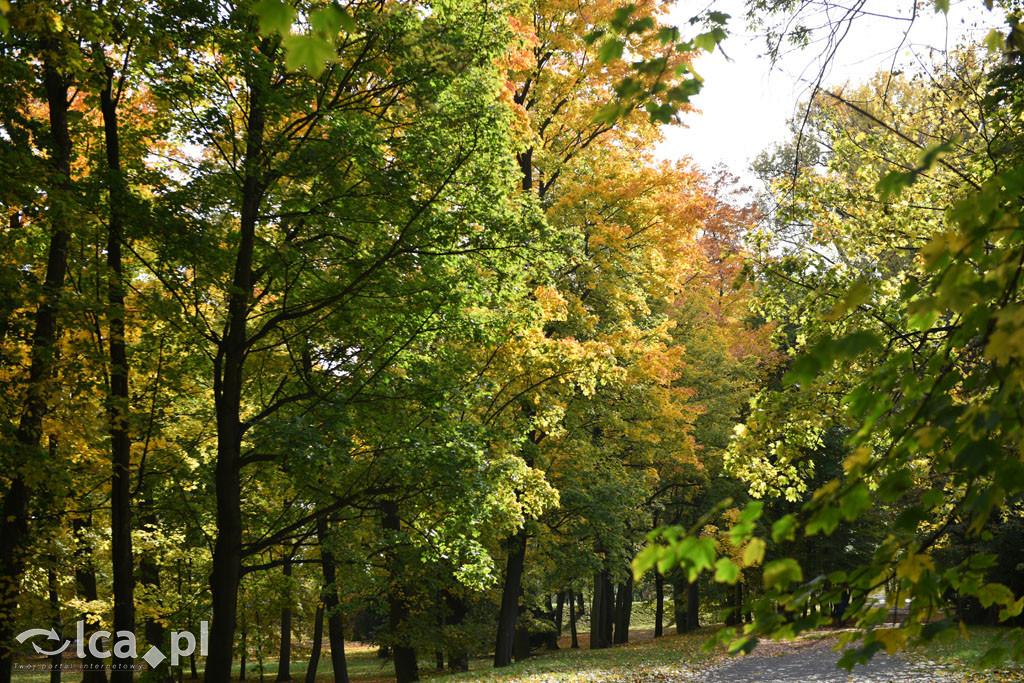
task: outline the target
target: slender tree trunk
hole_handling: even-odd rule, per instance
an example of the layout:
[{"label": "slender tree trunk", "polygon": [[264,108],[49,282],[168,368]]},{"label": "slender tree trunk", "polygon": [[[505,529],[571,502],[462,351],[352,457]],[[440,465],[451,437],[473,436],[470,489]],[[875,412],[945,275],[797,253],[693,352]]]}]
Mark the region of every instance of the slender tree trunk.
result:
[{"label": "slender tree trunk", "polygon": [[328,531],[328,523],[325,516],[319,516],[317,520],[317,534],[321,552],[321,561],[324,580],[324,586],[323,601],[328,622],[328,635],[332,661],[333,673],[336,683],[348,683],[348,677],[344,638],[344,620],[341,610],[338,595],[336,563],[333,553],[329,550]]},{"label": "slender tree trunk", "polygon": [[314,683],[316,678],[317,671],[322,648],[323,627],[324,617],[324,606],[321,604],[317,606],[314,618],[314,628],[311,655],[306,671],[305,683]]},{"label": "slender tree trunk", "polygon": [[664,605],[664,578],[662,573],[655,571],[655,590],[656,598],[655,620],[654,637],[663,637]]},{"label": "slender tree trunk", "polygon": [[[251,68],[245,77],[249,93],[248,121],[241,202],[239,209],[239,238],[228,305],[226,326],[214,360],[214,394],[217,434],[217,454],[214,476],[216,499],[216,530],[211,577],[212,618],[205,678],[212,683],[229,680],[237,615],[237,596],[241,573],[242,543],[241,492],[241,445],[243,433],[241,405],[244,382],[244,365],[248,350],[247,321],[254,276],[253,265],[255,234],[264,188],[262,172],[264,136],[266,121],[266,94],[261,72]],[[261,52],[269,51],[269,43],[264,39]]]},{"label": "slender tree trunk", "polygon": [[633,599],[632,591],[633,585],[632,574],[628,573],[626,582],[620,585],[617,595],[614,643],[618,644],[627,643],[629,638],[629,629],[631,618],[632,603]]},{"label": "slender tree trunk", "polygon": [[516,626],[518,619],[522,577],[524,566],[527,540],[526,529],[521,529],[510,538],[508,545],[509,549],[498,622],[494,661],[494,667],[508,666],[512,663]]},{"label": "slender tree trunk", "polygon": [[[52,614],[52,627],[63,639],[63,624],[60,612],[60,605],[58,589],[58,579],[55,570],[51,568],[47,571],[48,589],[48,599]],[[61,669],[63,652],[58,652],[57,654],[49,656],[51,669],[50,676],[50,683],[61,683]],[[55,557],[50,560],[55,563],[57,562]]]},{"label": "slender tree trunk", "polygon": [[[147,553],[141,553],[139,557],[139,582],[150,594],[158,594],[160,585],[160,570],[153,557]],[[155,646],[166,652],[164,645],[165,628],[156,615],[147,617],[144,627],[144,634],[146,642],[151,646]],[[142,505],[146,511],[142,517],[141,524],[144,529],[158,529],[158,519],[153,512],[154,504],[147,493]],[[159,671],[158,680],[167,681],[171,680],[169,660],[165,660],[157,667],[148,667],[152,670]],[[199,677],[193,673],[193,679]]]},{"label": "slender tree trunk", "polygon": [[[107,411],[109,433],[111,438],[111,553],[113,596],[113,630],[134,633],[134,569],[131,530],[131,459],[129,371],[126,349],[124,313],[125,309],[124,276],[122,257],[123,217],[126,195],[121,169],[117,108],[118,104],[114,92],[114,71],[104,60],[105,82],[100,97],[108,175],[109,207],[107,242],[109,388]],[[134,679],[133,658],[114,656],[111,667],[111,683],[128,683]],[[103,60],[102,47],[96,49]]]},{"label": "slender tree trunk", "polygon": [[606,638],[608,595],[610,584],[607,580],[607,571],[603,569],[594,575],[594,588],[590,618],[591,623],[590,640],[590,649],[602,649],[610,646],[610,638]]},{"label": "slender tree trunk", "polygon": [[571,588],[568,592],[569,616],[571,639],[571,649],[579,649],[577,629],[576,598]]},{"label": "slender tree trunk", "polygon": [[[291,609],[288,603],[281,610],[280,625],[281,635],[279,655],[278,673],[275,682],[293,681],[290,671],[291,635],[292,628],[291,621]],[[291,561],[286,561],[283,567],[283,573],[287,580],[291,578],[292,572]]]},{"label": "slender tree trunk", "polygon": [[[0,614],[13,615],[17,613],[21,579],[25,566],[24,548],[28,545],[30,486],[25,478],[29,463],[36,460],[41,441],[43,420],[49,408],[47,385],[54,373],[57,333],[57,309],[65,281],[71,218],[66,209],[70,202],[72,145],[68,125],[68,82],[47,57],[43,58],[43,79],[49,115],[50,157],[56,180],[53,187],[46,189],[50,199],[49,220],[51,231],[41,302],[36,311],[30,350],[30,361],[24,402],[14,436],[16,451],[9,467],[10,484],[4,492],[0,513]],[[15,618],[0,619],[0,683],[10,683],[12,676]],[[58,41],[50,41],[45,52],[58,55],[61,49]]]},{"label": "slender tree trunk", "polygon": [[672,583],[673,587],[673,599],[674,615],[677,634],[685,633],[687,629],[686,596],[687,582],[680,572],[674,579]]},{"label": "slender tree trunk", "polygon": [[[243,682],[246,678],[247,652],[247,633],[244,629],[241,634],[240,670],[238,680]],[[209,679],[209,673],[207,673],[206,678]]]},{"label": "slender tree trunk", "polygon": [[555,612],[555,623],[557,636],[560,637],[563,632],[563,623],[564,607],[566,594],[564,590],[558,593],[557,596]]},{"label": "slender tree trunk", "polygon": [[[404,631],[407,626],[409,614],[409,605],[401,584],[401,573],[400,563],[395,550],[391,549],[387,554],[388,571],[390,580],[389,598],[389,634],[392,646],[396,683],[409,683],[419,680],[416,650],[407,643]],[[382,528],[385,532],[390,532],[392,543],[402,529],[396,505],[389,502],[383,507]]]},{"label": "slender tree trunk", "polygon": [[614,587],[611,581],[610,573],[606,568],[603,573],[605,585],[603,594],[602,613],[601,618],[603,641],[603,647],[610,647],[613,642],[613,630],[614,618],[615,596]]},{"label": "slender tree trunk", "polygon": [[[76,558],[75,576],[77,589],[81,598],[88,602],[98,601],[97,579],[92,563],[92,549],[86,545],[84,539],[81,538],[90,526],[86,521],[76,518],[73,522],[73,530],[78,542],[75,552]],[[82,683],[107,683],[105,660],[92,655],[86,641],[85,645],[85,656],[82,662],[83,670]],[[102,624],[99,619],[88,615],[83,615],[85,637],[87,642],[92,633],[100,629]]]}]

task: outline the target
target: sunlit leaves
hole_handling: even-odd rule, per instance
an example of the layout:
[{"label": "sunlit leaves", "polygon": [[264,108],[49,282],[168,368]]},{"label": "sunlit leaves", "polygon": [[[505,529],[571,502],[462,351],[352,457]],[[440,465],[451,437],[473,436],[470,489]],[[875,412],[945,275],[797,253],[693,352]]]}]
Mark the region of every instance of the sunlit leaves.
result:
[{"label": "sunlit leaves", "polygon": [[274,33],[288,35],[296,16],[295,8],[285,0],[260,0],[253,9],[257,16],[261,33],[268,35]]}]

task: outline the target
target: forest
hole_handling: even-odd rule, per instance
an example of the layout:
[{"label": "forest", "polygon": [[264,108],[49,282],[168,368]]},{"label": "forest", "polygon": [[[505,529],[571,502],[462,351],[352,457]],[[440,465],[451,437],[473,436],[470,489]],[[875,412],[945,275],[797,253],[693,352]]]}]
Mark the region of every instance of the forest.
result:
[{"label": "forest", "polygon": [[[410,681],[493,666],[493,677],[558,649],[602,650],[627,644],[643,611],[654,639],[700,633],[708,653],[741,655],[821,629],[839,629],[840,666],[851,667],[992,628],[979,667],[1011,667],[1024,661],[1024,17],[1020,0],[965,0],[997,27],[918,64],[836,88],[819,78],[796,108],[787,139],[756,156],[756,186],[697,157],[667,160],[657,152],[669,129],[700,115],[699,55],[731,49],[730,15],[720,5],[656,0],[0,0],[0,681],[348,681],[353,646],[374,652],[376,680]],[[762,32],[771,59],[863,18],[866,0],[747,0],[742,19]],[[907,15],[950,12],[949,0],[906,0]]]}]

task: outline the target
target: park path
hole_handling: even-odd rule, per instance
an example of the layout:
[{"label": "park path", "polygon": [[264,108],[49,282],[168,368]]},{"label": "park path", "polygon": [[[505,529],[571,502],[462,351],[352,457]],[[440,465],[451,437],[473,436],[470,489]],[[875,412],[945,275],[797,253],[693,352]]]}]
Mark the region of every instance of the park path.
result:
[{"label": "park path", "polygon": [[750,655],[733,658],[704,672],[699,680],[708,683],[906,683],[914,682],[947,683],[960,680],[940,667],[926,662],[914,662],[899,656],[890,656],[884,653],[876,654],[868,665],[859,665],[851,672],[835,667],[841,653],[833,651],[834,640],[790,643],[776,651],[764,651],[759,655],[760,646]]}]

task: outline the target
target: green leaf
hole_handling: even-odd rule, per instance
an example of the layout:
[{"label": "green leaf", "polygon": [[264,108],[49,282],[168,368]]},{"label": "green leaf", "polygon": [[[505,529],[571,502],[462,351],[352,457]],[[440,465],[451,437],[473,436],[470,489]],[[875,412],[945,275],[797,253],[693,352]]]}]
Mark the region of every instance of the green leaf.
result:
[{"label": "green leaf", "polygon": [[625,45],[623,41],[616,39],[609,39],[602,44],[598,51],[598,61],[603,64],[621,58]]},{"label": "green leaf", "polygon": [[830,535],[838,525],[841,517],[841,513],[839,509],[830,505],[825,505],[816,511],[806,526],[806,535],[814,535],[821,531],[826,535]]},{"label": "green leaf", "polygon": [[658,30],[657,35],[658,40],[664,45],[678,41],[680,33],[678,28],[673,26],[671,27],[665,26],[667,27],[662,27]]},{"label": "green leaf", "polygon": [[838,358],[853,358],[867,351],[879,348],[881,345],[881,338],[873,332],[866,330],[859,330],[843,337],[835,342],[831,348],[833,355]]},{"label": "green leaf", "polygon": [[686,565],[688,579],[691,583],[696,580],[702,570],[713,568],[715,559],[715,541],[711,538],[702,538],[688,537],[675,548],[675,556],[678,563]]},{"label": "green leaf", "polygon": [[840,503],[840,510],[843,517],[849,521],[855,520],[862,512],[871,506],[871,498],[869,489],[866,483],[862,481],[856,484],[842,496]]},{"label": "green leaf", "polygon": [[715,563],[715,573],[714,580],[719,583],[735,584],[738,579],[739,573],[739,566],[727,557],[721,557]]},{"label": "green leaf", "polygon": [[627,28],[627,33],[641,33],[647,30],[653,29],[656,24],[652,17],[644,17],[631,23]]},{"label": "green leaf", "polygon": [[805,353],[796,357],[790,369],[783,377],[783,383],[787,385],[796,384],[808,384],[820,374],[824,368],[822,361],[815,353]]},{"label": "green leaf", "polygon": [[310,23],[313,28],[330,36],[336,35],[343,30],[348,33],[354,32],[357,27],[354,19],[349,12],[337,6],[331,5],[314,12],[310,15]]},{"label": "green leaf", "polygon": [[1003,52],[1006,48],[1005,39],[1001,31],[997,29],[991,29],[983,40],[983,43],[987,48],[989,55],[991,55]]},{"label": "green leaf", "polygon": [[801,581],[803,577],[800,565],[793,558],[784,558],[770,562],[764,566],[763,575],[765,588],[770,590],[777,588],[783,590],[791,583]]},{"label": "green leaf", "polygon": [[288,34],[296,16],[294,8],[288,3],[282,0],[262,0],[253,8],[258,20],[261,34],[266,35],[277,33],[284,35]]},{"label": "green leaf", "polygon": [[295,70],[304,66],[312,76],[317,77],[323,73],[326,63],[338,60],[333,42],[314,35],[289,35],[282,42],[286,51],[285,64],[289,70]]},{"label": "green leaf", "polygon": [[626,112],[626,108],[621,104],[617,102],[612,102],[602,107],[594,116],[592,120],[596,123],[601,123],[606,125],[610,125],[614,124],[616,120]]},{"label": "green leaf", "polygon": [[941,12],[945,14],[948,14],[950,7],[950,0],[934,0],[934,5],[936,13]]},{"label": "green leaf", "polygon": [[795,533],[798,523],[796,517],[792,514],[788,514],[773,523],[771,533],[773,542],[779,543],[785,540],[792,541],[795,537]]},{"label": "green leaf", "polygon": [[722,42],[726,37],[726,32],[717,26],[710,31],[698,35],[693,38],[693,46],[709,53],[713,52],[718,43]]}]

